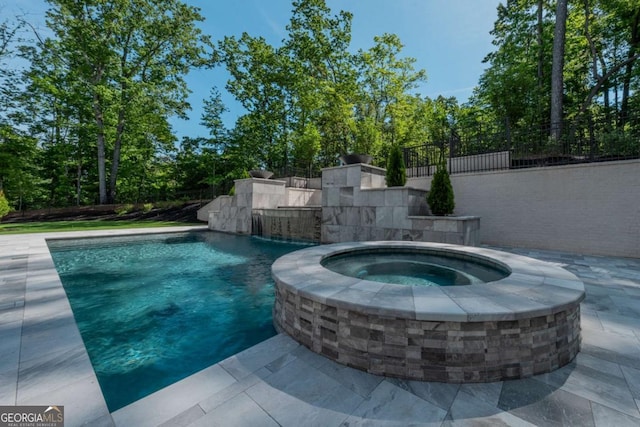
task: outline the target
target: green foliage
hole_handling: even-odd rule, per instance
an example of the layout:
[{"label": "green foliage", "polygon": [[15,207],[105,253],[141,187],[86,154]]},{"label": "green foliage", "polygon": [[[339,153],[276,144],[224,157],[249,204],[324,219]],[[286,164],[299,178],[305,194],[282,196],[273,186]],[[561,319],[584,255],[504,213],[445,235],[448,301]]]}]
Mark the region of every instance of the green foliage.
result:
[{"label": "green foliage", "polygon": [[401,148],[398,144],[392,146],[389,154],[386,171],[386,183],[388,187],[400,187],[405,185],[406,181],[406,169]]},{"label": "green foliage", "polygon": [[430,190],[427,197],[427,201],[432,214],[440,216],[452,214],[455,207],[453,190],[447,170],[444,166],[440,166],[434,175],[431,184]]},{"label": "green foliage", "polygon": [[229,191],[228,194],[230,196],[235,196],[235,185],[233,185]]},{"label": "green foliage", "polygon": [[297,132],[293,143],[293,154],[299,166],[303,168],[307,168],[311,166],[315,157],[319,151],[321,146],[321,134],[313,123],[307,123],[300,132]]},{"label": "green foliage", "polygon": [[143,213],[147,213],[153,210],[154,206],[153,203],[145,203],[144,205],[143,203],[142,211]]},{"label": "green foliage", "polygon": [[133,204],[124,204],[118,206],[114,209],[115,213],[120,216],[129,213],[133,211],[135,207]]},{"label": "green foliage", "polygon": [[4,194],[3,190],[0,190],[0,219],[6,215],[12,210],[7,199]]},{"label": "green foliage", "polygon": [[[99,2],[78,2],[74,0],[50,0],[52,7],[47,13],[47,25],[56,37],[46,40],[48,60],[43,64],[58,71],[52,74],[41,73],[52,78],[42,88],[54,89],[54,97],[63,90],[61,83],[76,82],[69,106],[88,114],[69,118],[90,127],[97,147],[99,203],[115,202],[121,157],[129,144],[133,145],[139,153],[153,152],[153,143],[170,148],[173,142],[168,119],[171,115],[183,115],[188,107],[186,100],[188,93],[183,77],[194,67],[208,65],[212,56],[205,50],[212,47],[208,37],[202,35],[196,24],[204,19],[197,8],[185,4],[178,0],[155,0]],[[140,179],[129,179],[129,185],[135,188]],[[147,173],[145,169],[134,174],[139,178]],[[106,170],[108,156],[111,160],[110,171]],[[130,169],[137,163],[131,162]],[[92,106],[88,112],[85,106]],[[146,162],[138,162],[144,167]]]}]

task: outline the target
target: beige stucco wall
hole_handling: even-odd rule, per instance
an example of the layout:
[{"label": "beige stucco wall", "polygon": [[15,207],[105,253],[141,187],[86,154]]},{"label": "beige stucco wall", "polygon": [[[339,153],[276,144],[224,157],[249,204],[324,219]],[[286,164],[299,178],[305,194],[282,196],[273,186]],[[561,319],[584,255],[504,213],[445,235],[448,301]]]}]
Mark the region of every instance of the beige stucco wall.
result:
[{"label": "beige stucco wall", "polygon": [[[476,215],[481,217],[481,242],[488,244],[515,246],[617,256],[640,257],[640,159],[627,161],[598,163],[452,175],[451,179],[455,194],[456,208],[455,213],[461,215]],[[409,179],[407,185],[428,190],[431,177]]]}]

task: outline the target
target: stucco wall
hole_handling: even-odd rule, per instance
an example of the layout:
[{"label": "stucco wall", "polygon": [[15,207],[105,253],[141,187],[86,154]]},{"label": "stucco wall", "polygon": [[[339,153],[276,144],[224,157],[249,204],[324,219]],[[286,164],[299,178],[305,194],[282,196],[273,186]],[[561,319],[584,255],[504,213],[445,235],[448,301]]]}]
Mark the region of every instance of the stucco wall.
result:
[{"label": "stucco wall", "polygon": [[[488,244],[559,250],[589,254],[635,257],[640,257],[640,159],[627,161],[598,163],[452,175],[451,179],[454,190],[456,206],[455,213],[461,215],[476,215],[482,217],[481,242]],[[407,185],[418,188],[429,189],[431,177],[409,179]]]}]

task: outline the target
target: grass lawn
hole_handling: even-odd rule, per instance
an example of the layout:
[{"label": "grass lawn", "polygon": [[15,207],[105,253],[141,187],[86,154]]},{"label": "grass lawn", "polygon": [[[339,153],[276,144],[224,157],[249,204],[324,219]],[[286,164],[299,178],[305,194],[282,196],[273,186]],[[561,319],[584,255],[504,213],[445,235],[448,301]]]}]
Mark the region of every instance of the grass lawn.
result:
[{"label": "grass lawn", "polygon": [[0,224],[0,235],[9,234],[35,233],[46,232],[73,231],[128,228],[164,227],[171,226],[202,225],[204,223],[190,223],[171,221],[137,220],[116,220],[75,220],[73,221],[58,221],[36,222],[10,223]]}]

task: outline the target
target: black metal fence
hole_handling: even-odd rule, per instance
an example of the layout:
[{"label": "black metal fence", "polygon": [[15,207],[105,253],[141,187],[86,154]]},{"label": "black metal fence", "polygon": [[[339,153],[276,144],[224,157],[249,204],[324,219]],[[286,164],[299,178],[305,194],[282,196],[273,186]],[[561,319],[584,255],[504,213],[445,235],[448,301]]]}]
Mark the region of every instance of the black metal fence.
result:
[{"label": "black metal fence", "polygon": [[450,173],[458,173],[510,169],[620,160],[640,158],[640,116],[621,120],[595,119],[589,118],[579,122],[565,122],[558,130],[559,137],[550,137],[552,129],[548,126],[539,126],[535,128],[512,128],[507,125],[493,127],[491,131],[477,127],[459,127],[450,133],[448,140],[432,142],[404,148],[404,158],[408,177],[428,176],[434,173],[438,165],[446,164]]}]

